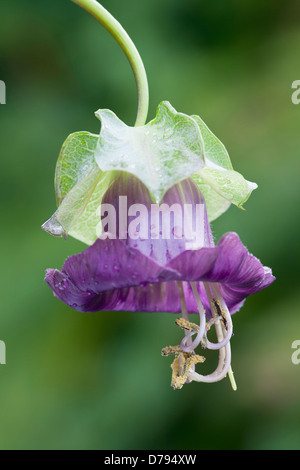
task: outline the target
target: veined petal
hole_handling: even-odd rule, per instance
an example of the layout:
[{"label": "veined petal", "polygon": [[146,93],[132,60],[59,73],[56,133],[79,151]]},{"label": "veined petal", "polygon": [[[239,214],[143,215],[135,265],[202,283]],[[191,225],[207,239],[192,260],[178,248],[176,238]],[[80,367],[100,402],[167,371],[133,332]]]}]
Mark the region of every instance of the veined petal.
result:
[{"label": "veined petal", "polygon": [[[182,280],[195,281],[200,281],[212,283],[219,283],[222,294],[227,305],[232,314],[240,308],[245,298],[249,295],[257,292],[274,282],[275,278],[272,274],[271,269],[264,267],[258,259],[249,253],[247,249],[240,240],[237,234],[233,232],[229,232],[222,237],[216,247],[210,248],[205,248],[195,251],[186,251],[182,253],[168,263],[166,266],[180,272]],[[200,294],[201,300],[207,311],[210,312],[209,302],[205,294],[205,290],[200,288]]]},{"label": "veined petal", "polygon": [[[94,311],[102,309],[118,309],[129,295],[129,303],[132,307],[127,310],[138,310],[138,301],[133,305],[128,287],[135,288],[140,294],[142,304],[146,298],[150,301],[149,294],[153,295],[156,301],[156,294],[152,294],[153,288],[149,288],[146,295],[141,289],[152,283],[161,283],[178,278],[179,274],[175,271],[159,264],[154,260],[129,247],[121,240],[114,240],[106,239],[97,241],[83,252],[67,259],[61,271],[49,268],[46,272],[46,281],[52,289],[57,297],[70,306],[81,311]],[[149,308],[153,308],[153,302],[149,302]]]},{"label": "veined petal", "polygon": [[243,244],[236,233],[229,232],[223,235],[216,247],[202,248],[198,250],[186,250],[168,263],[167,266],[180,272],[183,280],[228,283],[237,288],[247,288],[251,289],[260,284],[265,277],[265,269],[259,260],[248,252],[247,248]]}]

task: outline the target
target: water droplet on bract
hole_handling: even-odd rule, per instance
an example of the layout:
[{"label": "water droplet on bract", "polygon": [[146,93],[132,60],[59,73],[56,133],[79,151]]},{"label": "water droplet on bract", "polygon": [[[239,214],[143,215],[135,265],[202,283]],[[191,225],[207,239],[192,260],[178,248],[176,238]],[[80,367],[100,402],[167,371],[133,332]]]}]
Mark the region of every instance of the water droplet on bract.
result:
[{"label": "water droplet on bract", "polygon": [[120,271],[120,267],[119,266],[115,264],[113,267],[113,269],[115,272],[119,272]]},{"label": "water droplet on bract", "polygon": [[77,303],[73,303],[72,305],[74,308],[78,307]]},{"label": "water droplet on bract", "polygon": [[[108,265],[106,264],[104,264],[104,268],[105,270],[108,269]],[[97,281],[94,282],[97,283]]]}]

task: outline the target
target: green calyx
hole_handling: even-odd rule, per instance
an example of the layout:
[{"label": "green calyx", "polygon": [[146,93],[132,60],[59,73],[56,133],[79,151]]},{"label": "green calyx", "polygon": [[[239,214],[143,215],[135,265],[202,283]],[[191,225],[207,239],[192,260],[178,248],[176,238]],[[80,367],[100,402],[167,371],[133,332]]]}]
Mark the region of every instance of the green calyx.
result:
[{"label": "green calyx", "polygon": [[54,214],[42,227],[54,236],[64,236],[68,234],[88,244],[92,244],[97,239],[96,228],[100,221],[99,208],[105,193],[120,172],[128,172],[140,179],[149,190],[154,203],[159,203],[167,190],[184,179],[191,177],[205,197],[210,221],[214,220],[227,210],[231,203],[241,208],[252,192],[258,186],[245,180],[242,175],[233,170],[228,154],[223,144],[219,141],[198,116],[189,116],[178,112],[167,102],[162,102],[159,106],[155,118],[144,126],[134,127],[127,126],[110,110],[98,110],[95,115],[101,120],[100,136],[85,132],[78,132],[70,135],[63,146],[56,167],[55,185],[58,208]]}]

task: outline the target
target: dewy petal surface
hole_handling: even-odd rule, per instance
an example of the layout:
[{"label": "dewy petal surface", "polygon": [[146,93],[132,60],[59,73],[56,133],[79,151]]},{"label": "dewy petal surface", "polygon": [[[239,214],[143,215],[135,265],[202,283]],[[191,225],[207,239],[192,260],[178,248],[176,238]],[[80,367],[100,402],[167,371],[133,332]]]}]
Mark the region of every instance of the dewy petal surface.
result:
[{"label": "dewy petal surface", "polygon": [[[238,310],[246,297],[270,285],[274,280],[270,269],[263,267],[260,261],[248,252],[236,233],[227,233],[220,240],[218,244],[214,246],[206,211],[204,210],[200,228],[203,233],[201,248],[195,249],[187,249],[187,239],[174,236],[175,221],[170,218],[171,236],[168,240],[163,238],[163,221],[156,227],[152,227],[149,212],[147,216],[149,236],[142,239],[99,239],[90,247],[81,253],[70,257],[65,263],[61,271],[49,269],[46,274],[46,281],[59,299],[75,309],[86,312],[92,312],[100,310],[120,310],[142,312],[181,312],[180,300],[175,281],[182,281],[188,312],[197,314],[197,306],[189,282],[198,281],[198,291],[207,315],[210,316],[210,307],[202,282],[219,283],[221,292],[231,314]],[[123,176],[116,180],[104,196],[104,202],[111,204],[116,208],[117,218],[119,222],[119,195],[127,196],[128,207],[135,203],[144,204],[149,210],[152,202],[149,192],[141,182],[131,175]],[[186,180],[168,190],[162,202],[169,205],[176,204],[182,207],[189,203],[194,208],[201,205],[205,208],[203,196],[191,180]],[[135,218],[131,215],[126,222],[124,229],[128,229],[130,222]],[[152,239],[153,229],[160,238]],[[120,227],[117,223],[117,234]]]},{"label": "dewy petal surface", "polygon": [[[112,240],[108,238],[104,240],[99,239],[90,247],[80,254],[74,255],[67,259],[61,271],[50,269],[46,271],[46,281],[52,289],[57,297],[74,308],[83,311],[91,311],[116,309],[117,310],[123,309],[118,307],[125,306],[124,302],[128,298],[128,310],[135,310],[130,294],[130,288],[135,290],[139,296],[141,303],[145,308],[145,299],[149,297],[153,290],[153,286],[148,287],[147,293],[145,287],[157,282],[156,291],[160,289],[165,297],[165,288],[159,287],[159,283],[164,283],[179,276],[174,270],[158,264],[156,261],[129,247],[121,240]],[[149,302],[150,308],[153,308],[153,303]],[[156,292],[155,299],[159,300]]]}]

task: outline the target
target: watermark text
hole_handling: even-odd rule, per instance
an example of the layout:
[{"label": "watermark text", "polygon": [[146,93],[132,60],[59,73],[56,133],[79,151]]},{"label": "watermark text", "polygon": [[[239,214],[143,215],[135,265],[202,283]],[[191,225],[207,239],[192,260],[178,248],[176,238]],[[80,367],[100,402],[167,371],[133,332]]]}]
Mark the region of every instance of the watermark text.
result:
[{"label": "watermark text", "polygon": [[293,350],[294,348],[295,350],[291,356],[291,360],[294,365],[296,365],[300,364],[300,340],[294,340],[291,346]]},{"label": "watermark text", "polygon": [[175,203],[170,206],[164,203],[160,204],[151,204],[147,206],[143,204],[138,204],[128,205],[127,196],[119,196],[118,208],[111,204],[102,204],[97,211],[97,215],[100,220],[96,228],[97,237],[103,239],[109,238],[114,239],[118,238],[123,239],[141,240],[170,239],[184,240],[186,249],[196,249],[205,245],[205,231],[207,231],[205,206],[203,203],[197,204],[182,204]]},{"label": "watermark text", "polygon": [[300,104],[300,80],[295,80],[292,84],[292,89],[295,89],[295,91],[293,92],[291,97],[292,103],[296,105]]},{"label": "watermark text", "polygon": [[6,86],[4,81],[0,80],[0,104],[6,104]]},{"label": "watermark text", "polygon": [[1,365],[5,365],[6,363],[6,346],[4,341],[0,341],[0,363]]}]

